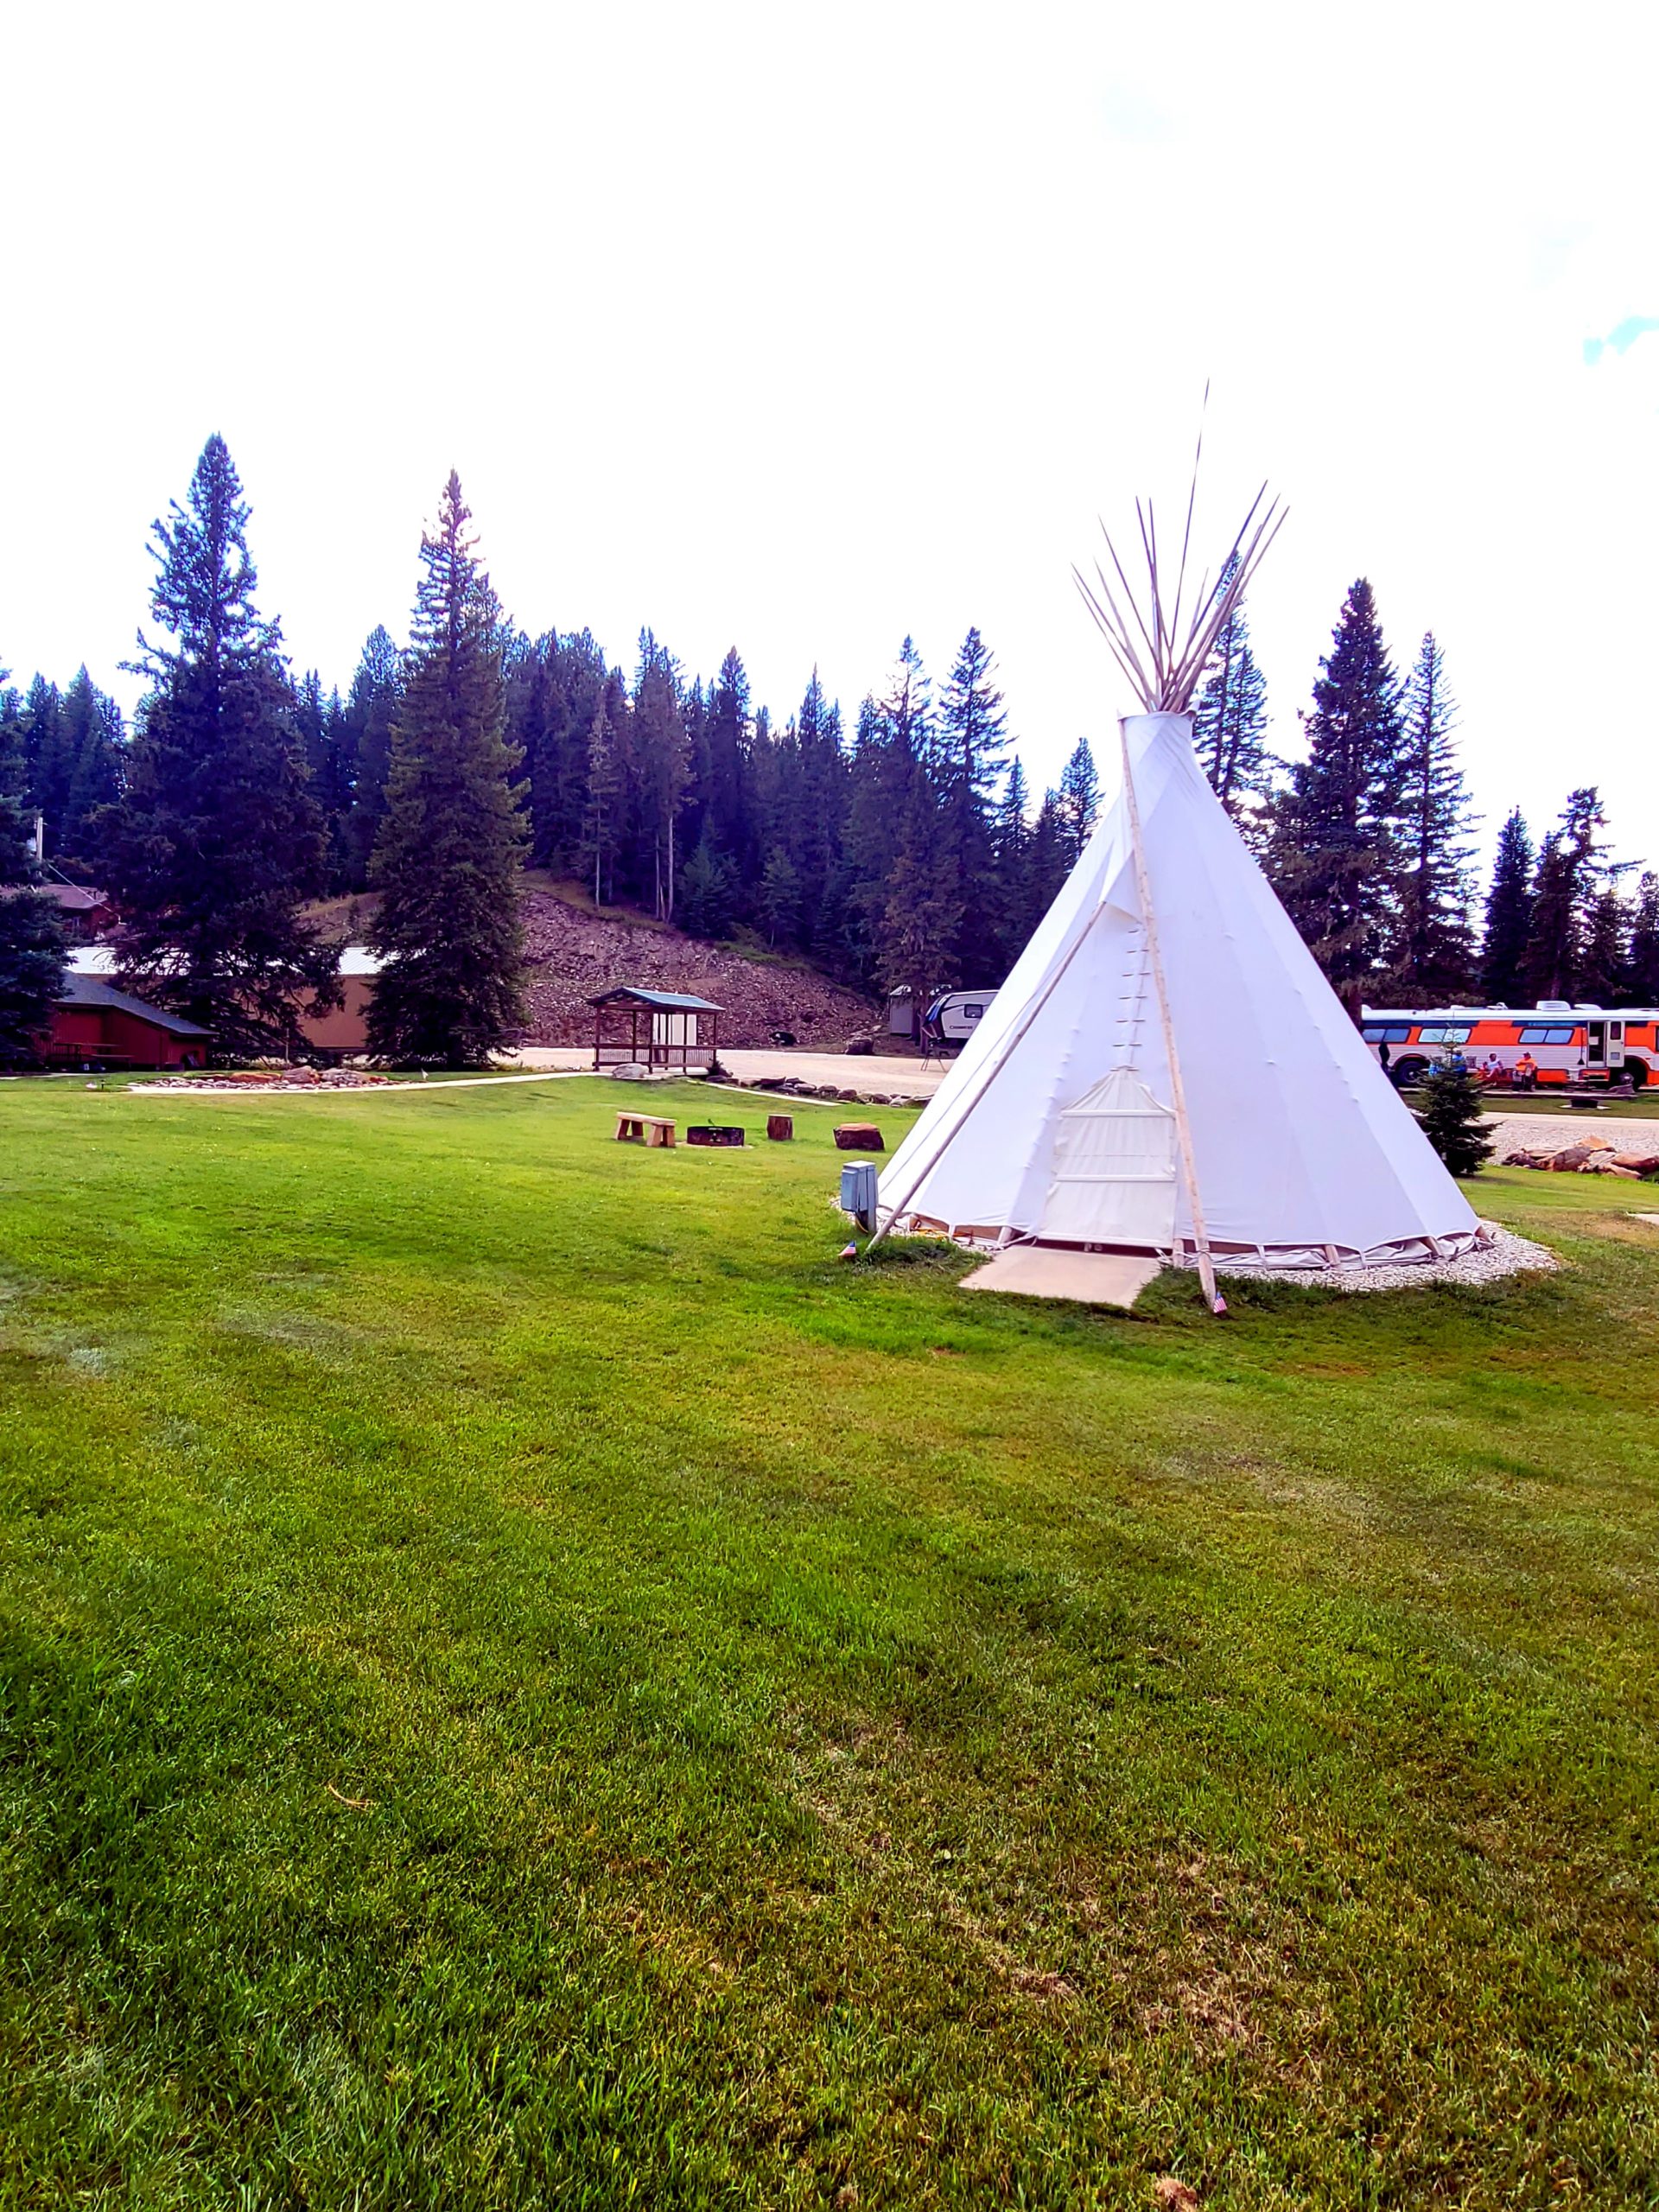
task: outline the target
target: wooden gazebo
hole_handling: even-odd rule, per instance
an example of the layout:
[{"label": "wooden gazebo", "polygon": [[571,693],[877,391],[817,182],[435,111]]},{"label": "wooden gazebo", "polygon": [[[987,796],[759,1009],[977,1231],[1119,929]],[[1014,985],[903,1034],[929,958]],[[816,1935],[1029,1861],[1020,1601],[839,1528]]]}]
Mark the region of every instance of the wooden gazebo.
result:
[{"label": "wooden gazebo", "polygon": [[633,1063],[654,1068],[708,1067],[716,1058],[719,1007],[694,995],[622,986],[596,995],[588,1001],[594,1007],[594,1069]]}]

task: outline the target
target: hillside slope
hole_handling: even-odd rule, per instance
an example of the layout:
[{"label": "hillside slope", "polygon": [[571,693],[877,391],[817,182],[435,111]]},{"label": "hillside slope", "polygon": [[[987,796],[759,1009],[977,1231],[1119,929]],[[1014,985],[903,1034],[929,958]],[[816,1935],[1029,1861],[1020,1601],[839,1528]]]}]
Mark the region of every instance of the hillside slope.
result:
[{"label": "hillside slope", "polygon": [[802,1046],[839,1048],[849,1039],[878,1028],[875,1008],[868,1002],[806,968],[743,953],[644,919],[635,922],[586,911],[545,888],[529,887],[523,897],[530,1022],[525,1042],[538,1046],[580,1045],[591,1040],[593,1015],[587,1001],[597,992],[621,984],[689,992],[710,1000],[722,1009],[718,1032],[722,1046],[766,1046],[776,1031],[789,1031]]}]

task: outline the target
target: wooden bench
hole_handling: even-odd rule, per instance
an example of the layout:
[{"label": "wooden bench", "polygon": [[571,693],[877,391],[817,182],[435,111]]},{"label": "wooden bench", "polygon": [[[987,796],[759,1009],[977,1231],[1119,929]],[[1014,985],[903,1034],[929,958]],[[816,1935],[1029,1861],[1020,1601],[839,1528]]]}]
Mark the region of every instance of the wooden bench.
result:
[{"label": "wooden bench", "polygon": [[617,1116],[615,1141],[642,1143],[648,1147],[673,1147],[676,1142],[676,1124],[673,1120],[621,1110]]}]

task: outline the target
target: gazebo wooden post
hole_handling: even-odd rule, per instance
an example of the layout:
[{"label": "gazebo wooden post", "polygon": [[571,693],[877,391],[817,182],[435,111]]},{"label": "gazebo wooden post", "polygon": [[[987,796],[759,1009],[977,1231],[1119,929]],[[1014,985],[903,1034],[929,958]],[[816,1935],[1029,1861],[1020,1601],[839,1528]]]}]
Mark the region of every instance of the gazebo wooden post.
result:
[{"label": "gazebo wooden post", "polygon": [[709,1063],[711,1066],[716,1064],[718,1059],[718,1014],[716,1011],[711,1017],[711,1038]]}]

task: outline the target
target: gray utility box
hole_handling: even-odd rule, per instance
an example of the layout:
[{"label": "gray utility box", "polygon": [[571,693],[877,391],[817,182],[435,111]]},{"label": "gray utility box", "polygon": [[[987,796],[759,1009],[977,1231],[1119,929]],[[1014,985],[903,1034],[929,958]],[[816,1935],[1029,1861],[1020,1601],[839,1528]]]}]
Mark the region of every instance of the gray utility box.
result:
[{"label": "gray utility box", "polygon": [[874,1233],[876,1224],[879,1170],[873,1162],[853,1162],[843,1166],[841,1173],[839,1205],[842,1211],[851,1216],[867,1233]]}]

